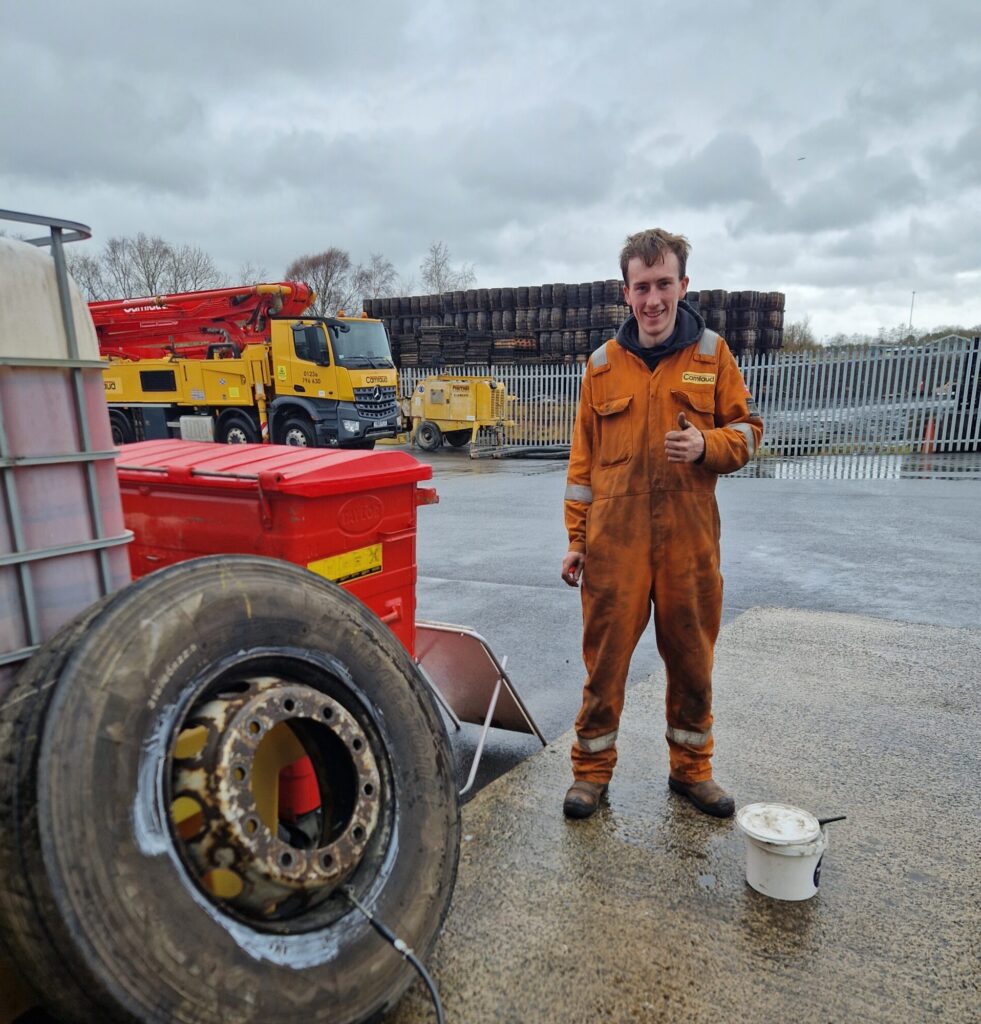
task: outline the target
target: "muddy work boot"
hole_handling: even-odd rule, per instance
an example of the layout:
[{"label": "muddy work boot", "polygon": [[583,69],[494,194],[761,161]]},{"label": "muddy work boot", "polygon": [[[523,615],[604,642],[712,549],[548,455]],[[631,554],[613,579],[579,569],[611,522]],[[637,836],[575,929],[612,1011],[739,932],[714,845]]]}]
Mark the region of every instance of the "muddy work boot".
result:
[{"label": "muddy work boot", "polygon": [[563,805],[563,813],[567,818],[582,819],[589,817],[598,809],[601,797],[605,794],[608,788],[607,784],[592,783],[584,780],[576,780],[567,792]]},{"label": "muddy work boot", "polygon": [[699,810],[714,817],[725,818],[733,816],[735,808],[734,799],[721,788],[713,779],[695,783],[686,783],[669,776],[669,787],[671,791],[685,797]]}]

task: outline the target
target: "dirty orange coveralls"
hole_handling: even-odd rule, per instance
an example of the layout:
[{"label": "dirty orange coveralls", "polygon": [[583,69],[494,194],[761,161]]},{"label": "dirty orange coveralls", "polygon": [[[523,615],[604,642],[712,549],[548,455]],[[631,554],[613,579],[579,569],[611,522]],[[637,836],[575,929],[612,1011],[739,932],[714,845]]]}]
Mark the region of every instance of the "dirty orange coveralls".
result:
[{"label": "dirty orange coveralls", "polygon": [[[706,329],[698,342],[663,358],[653,371],[612,339],[591,355],[583,380],[570,459],[564,513],[571,549],[587,553],[582,575],[583,653],[587,674],[572,752],[574,778],[600,783],[609,782],[617,759],[616,740],[630,658],[649,619],[653,601],[657,645],[666,667],[667,736],[672,777],[690,783],[710,779],[712,749],[711,676],[714,644],[720,627],[722,596],[719,547],[719,517],[714,492],[718,474],[739,470],[756,451],[762,436],[762,421],[748,407],[748,393],[731,352],[719,336]],[[679,412],[704,434],[705,454],[700,463],[668,462],[664,448],[665,433],[678,429]]]}]

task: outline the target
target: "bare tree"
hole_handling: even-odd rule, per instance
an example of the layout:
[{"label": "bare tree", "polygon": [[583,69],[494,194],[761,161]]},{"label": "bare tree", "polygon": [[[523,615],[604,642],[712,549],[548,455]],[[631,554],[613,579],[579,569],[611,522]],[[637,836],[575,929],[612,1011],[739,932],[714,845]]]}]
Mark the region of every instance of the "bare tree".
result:
[{"label": "bare tree", "polygon": [[129,297],[139,294],[137,281],[138,277],[130,258],[131,240],[121,237],[111,237],[107,241],[100,259],[103,279],[109,297]]},{"label": "bare tree", "polygon": [[792,352],[813,351],[821,348],[814,335],[810,325],[810,315],[805,315],[802,320],[786,324],[783,330],[783,339],[782,350]]},{"label": "bare tree", "polygon": [[167,289],[166,284],[168,269],[172,264],[174,253],[170,245],[159,236],[148,236],[141,231],[135,238],[127,240],[127,254],[133,269],[140,295],[151,295],[175,289]]},{"label": "bare tree", "polygon": [[335,315],[339,309],[350,310],[355,303],[356,293],[352,279],[352,264],[348,252],[336,247],[331,247],[321,252],[300,257],[287,266],[285,273],[287,279],[304,281],[312,287],[317,296],[310,310],[313,315],[322,316]]},{"label": "bare tree", "polygon": [[221,287],[224,283],[224,279],[209,255],[197,246],[183,245],[175,248],[169,247],[170,256],[164,267],[163,279],[165,290],[172,293]]},{"label": "bare tree", "polygon": [[379,253],[371,253],[367,263],[358,265],[354,271],[353,282],[355,292],[361,299],[392,295],[397,294],[395,290],[397,277],[394,267],[391,262]]},{"label": "bare tree", "polygon": [[236,273],[236,281],[242,283],[251,285],[261,283],[266,281],[268,277],[268,272],[265,266],[247,259],[238,269]]},{"label": "bare tree", "polygon": [[77,283],[85,299],[90,302],[103,300],[110,297],[99,257],[77,252],[67,247],[65,254],[68,271]]},{"label": "bare tree", "polygon": [[442,293],[446,291],[468,288],[477,280],[473,264],[464,264],[457,268],[453,267],[449,250],[445,242],[435,240],[430,246],[426,256],[420,266],[420,271],[423,287],[432,292]]}]

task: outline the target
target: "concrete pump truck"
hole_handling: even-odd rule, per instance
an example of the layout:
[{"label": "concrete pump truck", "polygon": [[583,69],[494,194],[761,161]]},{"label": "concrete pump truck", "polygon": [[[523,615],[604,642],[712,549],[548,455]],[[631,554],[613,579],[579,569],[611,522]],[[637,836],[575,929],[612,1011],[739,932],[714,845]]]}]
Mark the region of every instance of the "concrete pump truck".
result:
[{"label": "concrete pump truck", "polygon": [[102,354],[109,362],[103,376],[115,444],[172,437],[230,443],[272,442],[307,447],[372,448],[377,439],[397,436],[400,426],[396,373],[384,324],[364,316],[303,316],[316,297],[307,284],[283,282],[89,303]]}]

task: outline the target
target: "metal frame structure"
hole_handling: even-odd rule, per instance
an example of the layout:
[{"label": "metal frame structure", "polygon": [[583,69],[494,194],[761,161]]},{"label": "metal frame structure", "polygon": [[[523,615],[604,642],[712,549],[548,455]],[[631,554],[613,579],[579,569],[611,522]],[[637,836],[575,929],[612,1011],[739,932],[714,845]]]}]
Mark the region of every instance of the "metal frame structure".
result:
[{"label": "metal frame structure", "polygon": [[[28,644],[14,651],[0,652],[0,666],[25,660],[35,652],[45,638],[41,632],[30,566],[40,560],[87,552],[97,553],[101,597],[113,589],[107,548],[128,543],[132,538],[131,531],[109,537],[105,532],[96,478],[96,463],[115,459],[116,451],[94,449],[85,410],[83,371],[104,369],[102,361],[80,359],[75,321],[73,316],[64,249],[64,243],[88,239],[92,235],[90,227],[78,222],[0,209],[0,219],[47,227],[49,234],[27,240],[30,244],[51,249],[68,355],[66,359],[34,359],[27,357],[0,357],[0,367],[26,367],[68,370],[70,376],[74,416],[80,450],[33,457],[19,457],[12,454],[0,409],[0,478],[11,535],[12,553],[0,555],[0,566],[16,565],[18,571],[21,600]],[[33,550],[26,546],[24,525],[14,471],[31,465],[82,463],[85,469],[86,495],[92,540],[70,544],[56,544]]]}]

